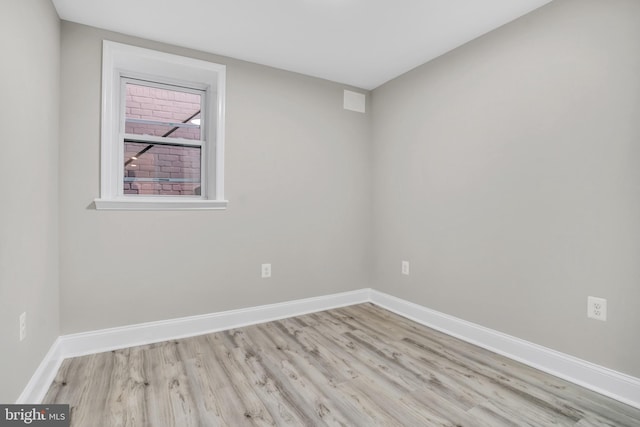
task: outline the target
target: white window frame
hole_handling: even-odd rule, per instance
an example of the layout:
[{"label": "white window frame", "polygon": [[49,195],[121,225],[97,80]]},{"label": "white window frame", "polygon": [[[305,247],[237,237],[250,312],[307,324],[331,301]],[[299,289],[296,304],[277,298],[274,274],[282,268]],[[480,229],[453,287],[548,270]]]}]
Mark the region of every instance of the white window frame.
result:
[{"label": "white window frame", "polygon": [[[95,199],[96,210],[182,210],[225,209],[228,203],[224,196],[224,134],[226,69],[224,65],[104,40],[103,45],[101,154],[101,165],[100,198]],[[183,86],[205,91],[204,109],[201,115],[204,121],[201,174],[203,190],[201,196],[167,196],[127,195],[123,194],[124,162],[124,128],[123,123],[125,99],[120,81],[125,78],[137,78],[159,83]]]}]

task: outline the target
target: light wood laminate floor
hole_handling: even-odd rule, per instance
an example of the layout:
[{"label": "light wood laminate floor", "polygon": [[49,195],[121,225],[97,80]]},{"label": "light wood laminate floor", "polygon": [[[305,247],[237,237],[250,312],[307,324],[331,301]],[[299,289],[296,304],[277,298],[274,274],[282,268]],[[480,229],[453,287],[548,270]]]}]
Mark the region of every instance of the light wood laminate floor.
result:
[{"label": "light wood laminate floor", "polygon": [[640,410],[636,409],[420,325],[370,304],[362,304],[228,331],[80,357],[65,360],[45,399],[45,403],[69,403],[72,409],[72,427],[143,426],[314,426],[567,426],[586,427],[603,426],[640,427]]}]

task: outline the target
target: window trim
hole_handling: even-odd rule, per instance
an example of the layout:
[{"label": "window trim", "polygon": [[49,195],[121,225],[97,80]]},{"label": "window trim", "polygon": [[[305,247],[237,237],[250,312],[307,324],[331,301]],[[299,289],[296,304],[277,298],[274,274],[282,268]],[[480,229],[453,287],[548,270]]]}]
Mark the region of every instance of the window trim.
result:
[{"label": "window trim", "polygon": [[[226,66],[210,62],[104,40],[103,45],[102,86],[102,103],[100,197],[94,200],[97,210],[160,210],[225,209],[228,203],[224,196],[224,139]],[[124,101],[121,92],[121,78],[145,79],[164,84],[182,83],[194,88],[200,88],[206,92],[205,121],[207,127],[204,132],[206,162],[201,169],[205,192],[199,197],[169,196],[135,196],[122,194],[120,179],[123,175],[122,167],[124,160],[123,144],[121,130],[121,108]]]}]

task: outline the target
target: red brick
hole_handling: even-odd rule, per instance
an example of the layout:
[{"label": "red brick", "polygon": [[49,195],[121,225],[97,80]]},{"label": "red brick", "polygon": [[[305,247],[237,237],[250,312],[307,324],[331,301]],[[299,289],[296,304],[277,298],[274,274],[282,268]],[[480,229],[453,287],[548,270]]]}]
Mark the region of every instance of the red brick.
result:
[{"label": "red brick", "polygon": [[181,171],[181,169],[176,167],[162,167],[161,170],[163,172],[172,174],[169,176],[173,178],[175,177],[180,178],[182,174]]},{"label": "red brick", "polygon": [[173,154],[162,154],[160,155],[159,156],[159,160],[172,161],[178,160],[178,156]]},{"label": "red brick", "polygon": [[132,99],[134,102],[145,103],[149,103],[151,102],[151,98],[150,97],[140,96],[133,96]]},{"label": "red brick", "polygon": [[154,110],[152,114],[154,119],[157,118],[169,119],[173,119],[173,114],[169,112]]}]

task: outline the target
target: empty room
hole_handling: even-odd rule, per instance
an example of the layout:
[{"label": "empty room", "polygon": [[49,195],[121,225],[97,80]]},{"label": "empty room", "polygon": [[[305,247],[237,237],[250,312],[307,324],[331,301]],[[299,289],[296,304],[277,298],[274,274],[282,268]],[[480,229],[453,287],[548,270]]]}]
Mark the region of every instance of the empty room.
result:
[{"label": "empty room", "polygon": [[89,427],[134,426],[577,426],[640,427],[640,241],[640,0],[181,0],[2,0],[0,12],[2,103],[0,171],[4,197],[0,217],[0,426],[28,425]]}]

